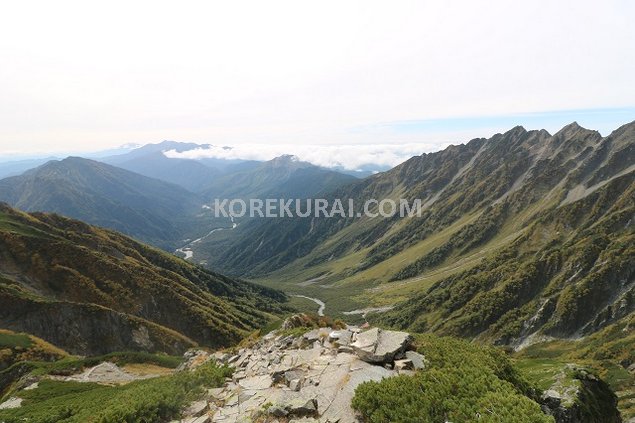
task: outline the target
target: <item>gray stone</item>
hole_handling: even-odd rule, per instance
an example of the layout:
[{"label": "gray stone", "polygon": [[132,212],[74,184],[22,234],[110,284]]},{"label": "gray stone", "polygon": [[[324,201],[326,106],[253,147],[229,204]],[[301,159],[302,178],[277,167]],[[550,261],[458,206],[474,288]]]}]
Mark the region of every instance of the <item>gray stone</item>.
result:
[{"label": "gray stone", "polygon": [[208,402],[204,400],[200,400],[192,403],[184,410],[184,414],[187,416],[197,417],[202,415],[207,411],[209,407]]},{"label": "gray stone", "polygon": [[272,371],[271,374],[272,381],[274,384],[283,383],[287,384],[288,382],[286,375],[288,372],[292,372],[295,368],[286,366],[284,364],[277,367],[276,370]]},{"label": "gray stone", "polygon": [[412,338],[408,333],[395,331],[383,330],[377,328],[373,328],[359,334],[355,342],[350,345],[361,360],[371,363],[385,363],[393,361],[395,357],[403,353],[412,342]]},{"label": "gray stone", "polygon": [[233,381],[237,382],[238,381],[244,379],[246,376],[246,372],[241,370],[234,373],[232,376]]},{"label": "gray stone", "polygon": [[254,391],[249,390],[245,390],[241,392],[240,392],[238,396],[238,401],[239,403],[243,403],[247,401],[252,397],[254,396],[256,392]]},{"label": "gray stone", "polygon": [[312,343],[320,339],[320,333],[319,329],[313,329],[303,335],[303,338],[310,343]]},{"label": "gray stone", "polygon": [[302,384],[302,379],[294,379],[289,382],[289,388],[293,391],[300,391]]},{"label": "gray stone", "polygon": [[318,412],[318,403],[317,398],[311,398],[307,400],[300,399],[286,405],[285,407],[288,411],[288,414],[292,416],[302,417],[303,416],[316,416]]},{"label": "gray stone", "polygon": [[222,388],[212,388],[207,391],[209,396],[213,398],[219,398],[224,391],[226,389],[221,387]]},{"label": "gray stone", "polygon": [[329,341],[339,346],[348,346],[351,342],[353,332],[346,330],[338,330],[336,331],[332,331],[329,335]]},{"label": "gray stone", "polygon": [[298,380],[303,378],[305,373],[304,371],[300,370],[291,370],[286,372],[285,371],[284,377],[286,384],[289,385],[292,380]]},{"label": "gray stone", "polygon": [[31,384],[24,388],[25,391],[33,390],[38,388],[39,386],[39,382],[35,382]]},{"label": "gray stone", "polygon": [[[353,331],[334,331],[327,328],[320,328],[310,332],[305,336],[293,338],[290,344],[288,339],[278,334],[264,337],[253,346],[242,351],[239,357],[244,363],[234,371],[241,379],[237,382],[228,382],[222,390],[210,392],[210,407],[214,407],[213,422],[247,422],[253,416],[264,411],[266,421],[329,422],[355,422],[357,418],[350,404],[357,386],[366,381],[378,381],[384,378],[406,373],[412,370],[388,370],[383,367],[384,362],[376,363],[362,361],[351,346],[336,346],[342,337],[353,336]],[[372,354],[381,353],[395,332],[377,333],[376,342],[373,346]],[[405,350],[384,354],[391,357],[387,364],[404,354]],[[264,404],[273,404],[265,412]],[[326,341],[330,334],[332,342]],[[270,354],[272,345],[276,346]]]},{"label": "gray stone", "polygon": [[269,407],[267,411],[268,413],[269,414],[275,417],[284,417],[288,416],[289,412],[283,407],[278,405],[274,405],[270,407]]},{"label": "gray stone", "polygon": [[261,390],[271,387],[272,383],[272,378],[267,374],[263,375],[259,375],[245,378],[239,382],[240,387],[244,389]]},{"label": "gray stone", "polygon": [[247,365],[248,361],[252,354],[248,352],[242,352],[239,358],[234,364],[236,368],[244,367]]},{"label": "gray stone", "polygon": [[414,351],[406,351],[405,355],[406,359],[410,360],[412,362],[414,369],[424,369],[425,367],[425,357],[421,354],[418,353]]},{"label": "gray stone", "polygon": [[217,362],[224,363],[230,358],[229,354],[228,354],[224,352],[218,351],[213,354],[213,357]]},{"label": "gray stone", "polygon": [[561,393],[557,391],[552,389],[548,389],[543,393],[542,398],[545,399],[557,400],[559,402],[562,398],[562,397]]},{"label": "gray stone", "polygon": [[194,417],[185,419],[180,422],[182,423],[210,423],[212,420],[210,416],[206,415],[204,416]]},{"label": "gray stone", "polygon": [[88,382],[107,384],[117,384],[130,382],[139,379],[147,378],[148,377],[137,377],[125,371],[117,366],[116,364],[108,362],[104,362],[86,370],[83,373],[70,376],[66,378],[67,381]]},{"label": "gray stone", "polygon": [[414,368],[413,363],[410,359],[403,359],[401,360],[397,360],[394,362],[394,366],[395,370],[401,371],[402,370],[410,370]]}]

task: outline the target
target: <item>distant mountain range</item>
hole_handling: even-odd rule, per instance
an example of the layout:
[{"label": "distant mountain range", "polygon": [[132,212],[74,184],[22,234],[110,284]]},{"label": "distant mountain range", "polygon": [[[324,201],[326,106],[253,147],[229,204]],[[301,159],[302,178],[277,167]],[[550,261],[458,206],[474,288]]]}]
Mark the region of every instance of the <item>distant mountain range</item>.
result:
[{"label": "distant mountain range", "polygon": [[176,355],[197,344],[216,348],[235,344],[251,331],[264,325],[284,310],[284,294],[226,277],[190,264],[169,254],[139,243],[118,233],[93,227],[81,222],[50,214],[27,214],[0,204],[0,327],[36,335],[72,353],[93,355],[117,351],[160,351]]},{"label": "distant mountain range", "polygon": [[[209,183],[210,179],[225,174],[246,170],[251,167],[255,167],[267,160],[256,160],[221,158],[202,157],[194,159],[174,158],[167,157],[164,153],[171,151],[181,153],[193,150],[211,148],[211,144],[200,144],[188,142],[163,141],[159,143],[137,146],[130,145],[115,149],[75,155],[113,165],[146,176],[177,184],[191,191],[198,191],[205,188]],[[29,157],[21,159],[11,158],[0,159],[0,178],[19,175],[26,171],[42,165],[51,160],[61,160],[57,157]],[[327,169],[359,178],[363,178],[388,169],[385,165],[371,163],[360,167],[361,169],[351,170],[338,165]],[[233,150],[228,146],[221,149],[228,150]]]},{"label": "distant mountain range", "polygon": [[26,211],[41,211],[54,212],[93,224],[114,229],[126,233],[139,239],[166,248],[176,243],[188,229],[189,220],[200,208],[201,202],[196,195],[176,185],[153,179],[109,165],[91,160],[73,157],[58,161],[51,161],[35,169],[28,171],[21,175],[0,180],[0,200]]},{"label": "distant mountain range", "polygon": [[335,188],[355,181],[353,177],[298,161],[288,155],[266,162],[243,162],[225,163],[217,170],[197,161],[168,159],[151,146],[134,150],[126,155],[107,160],[137,171],[136,172],[93,160],[76,157],[59,160],[53,160],[19,175],[0,180],[0,200],[22,210],[53,212],[85,221],[92,224],[117,230],[141,240],[171,251],[184,244],[184,240],[198,238],[217,228],[228,226],[227,219],[214,219],[211,210],[202,208],[217,198],[303,198],[324,194]]},{"label": "distant mountain range", "polygon": [[[165,141],[158,144],[149,144],[126,154],[102,158],[104,162],[150,177],[177,184],[191,191],[203,194],[207,198],[247,198],[256,196],[277,195],[283,192],[289,195],[312,195],[320,191],[328,191],[339,184],[355,180],[352,176],[341,172],[323,168],[298,160],[290,155],[281,156],[270,161],[262,161],[205,158],[194,160],[165,157],[164,152],[173,150],[179,152],[187,151],[197,148],[204,148],[208,145]],[[295,189],[290,186],[295,183]]]}]

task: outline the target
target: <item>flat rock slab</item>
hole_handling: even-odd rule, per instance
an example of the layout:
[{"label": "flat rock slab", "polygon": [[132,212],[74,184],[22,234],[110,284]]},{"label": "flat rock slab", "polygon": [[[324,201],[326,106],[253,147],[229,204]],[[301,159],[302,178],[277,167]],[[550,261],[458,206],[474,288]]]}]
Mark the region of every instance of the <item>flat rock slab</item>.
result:
[{"label": "flat rock slab", "polygon": [[272,377],[268,374],[259,375],[250,377],[243,379],[238,383],[241,388],[251,390],[262,390],[270,388],[272,384]]},{"label": "flat rock slab", "polygon": [[21,407],[21,403],[23,402],[23,398],[11,397],[6,401],[0,404],[0,410],[3,409],[13,409]]},{"label": "flat rock slab", "polygon": [[138,376],[130,374],[117,366],[116,364],[108,362],[104,362],[87,370],[82,373],[63,378],[67,381],[86,382],[105,384],[121,384],[130,382],[136,380],[154,377],[150,375],[146,376]]},{"label": "flat rock slab", "polygon": [[373,328],[358,334],[355,341],[350,346],[361,359],[370,363],[387,363],[391,362],[397,357],[403,355],[412,342],[412,338],[408,333],[388,330],[382,330],[378,328]]},{"label": "flat rock slab", "polygon": [[207,411],[209,406],[207,401],[201,400],[202,401],[197,401],[190,404],[184,411],[184,415],[191,417],[198,417],[202,415]]}]

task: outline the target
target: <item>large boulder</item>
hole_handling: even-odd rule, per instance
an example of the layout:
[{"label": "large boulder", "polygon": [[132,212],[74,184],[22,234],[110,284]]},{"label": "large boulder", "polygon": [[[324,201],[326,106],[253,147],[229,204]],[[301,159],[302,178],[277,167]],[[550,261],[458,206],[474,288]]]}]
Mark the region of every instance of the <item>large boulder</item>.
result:
[{"label": "large boulder", "polygon": [[408,333],[404,332],[392,331],[373,328],[358,334],[355,341],[350,346],[358,357],[362,360],[371,363],[388,363],[393,361],[397,358],[403,357],[404,353],[412,343],[412,338]]}]

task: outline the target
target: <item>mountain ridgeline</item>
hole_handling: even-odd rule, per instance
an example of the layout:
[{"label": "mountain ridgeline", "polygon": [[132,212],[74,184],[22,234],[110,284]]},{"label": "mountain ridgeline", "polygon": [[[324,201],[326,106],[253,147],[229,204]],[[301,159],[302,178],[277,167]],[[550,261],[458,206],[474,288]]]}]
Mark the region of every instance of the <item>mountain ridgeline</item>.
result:
[{"label": "mountain ridgeline", "polygon": [[169,247],[189,229],[190,219],[200,208],[200,200],[196,195],[178,186],[144,176],[96,161],[75,157],[71,157],[60,161],[51,161],[37,168],[28,171],[21,175],[0,180],[0,200],[24,211],[40,211],[53,212],[85,221],[92,224],[114,229],[161,247]]},{"label": "mountain ridgeline", "polygon": [[223,276],[190,264],[169,254],[137,242],[118,233],[94,227],[81,222],[56,215],[39,213],[25,214],[2,204],[0,208],[0,327],[35,335],[72,353],[93,355],[117,351],[160,351],[174,354],[196,345],[219,347],[233,345],[253,330],[266,324],[284,310],[284,294]]},{"label": "mountain ridgeline", "polygon": [[24,211],[54,212],[92,224],[116,230],[169,251],[173,251],[187,240],[197,239],[214,230],[228,225],[227,219],[215,219],[211,210],[204,206],[213,202],[214,198],[303,198],[324,194],[357,178],[299,161],[291,156],[283,156],[267,162],[231,161],[222,165],[212,161],[215,167],[205,165],[202,161],[166,158],[161,149],[174,148],[192,148],[192,144],[167,142],[140,148],[124,155],[105,158],[114,165],[77,157],[70,157],[60,161],[53,160],[19,175],[0,180],[0,200]]},{"label": "mountain ridgeline", "polygon": [[[530,132],[519,126],[489,139],[478,139],[437,152],[414,157],[392,170],[337,189],[328,198],[353,199],[360,208],[366,199],[399,198],[422,199],[424,213],[419,217],[325,219],[321,218],[286,218],[254,223],[252,229],[209,262],[226,272],[258,278],[268,285],[283,285],[290,291],[301,288],[310,295],[333,299],[331,312],[342,312],[355,306],[396,306],[392,311],[373,317],[384,324],[413,330],[480,338],[517,347],[551,337],[577,337],[592,333],[635,312],[635,237],[633,233],[635,210],[635,123],[624,125],[606,137],[573,123],[552,135],[544,130]],[[349,301],[339,299],[345,291]]]}]

